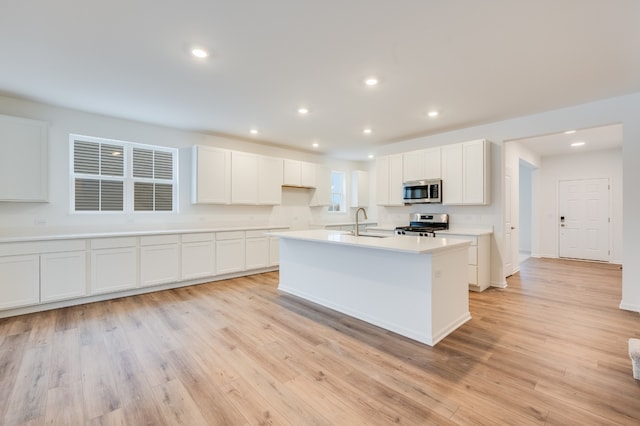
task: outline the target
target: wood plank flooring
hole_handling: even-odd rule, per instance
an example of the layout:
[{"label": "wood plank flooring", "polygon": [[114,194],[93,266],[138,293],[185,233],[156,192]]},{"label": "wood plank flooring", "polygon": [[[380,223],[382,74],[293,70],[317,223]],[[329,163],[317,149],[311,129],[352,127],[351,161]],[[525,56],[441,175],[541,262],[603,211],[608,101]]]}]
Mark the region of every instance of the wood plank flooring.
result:
[{"label": "wood plank flooring", "polygon": [[640,336],[640,314],[617,309],[621,299],[621,271],[614,265],[531,258],[523,264],[521,272],[508,279],[509,288],[470,294],[472,320],[432,348],[277,291],[277,272],[10,318],[0,320],[0,424],[7,425],[143,425],[252,425],[461,424],[484,425],[625,425],[640,424],[640,382],[633,381],[626,339]]}]

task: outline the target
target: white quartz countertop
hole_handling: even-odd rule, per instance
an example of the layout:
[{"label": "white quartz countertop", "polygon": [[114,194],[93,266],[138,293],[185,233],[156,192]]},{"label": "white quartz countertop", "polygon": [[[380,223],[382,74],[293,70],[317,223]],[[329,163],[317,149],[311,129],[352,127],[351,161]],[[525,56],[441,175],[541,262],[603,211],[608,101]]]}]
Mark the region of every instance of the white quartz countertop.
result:
[{"label": "white quartz countertop", "polygon": [[147,230],[125,231],[78,231],[75,232],[71,231],[62,230],[45,233],[37,229],[0,233],[0,243],[37,241],[77,239],[98,238],[138,236],[161,235],[215,232],[234,231],[245,231],[260,230],[271,231],[288,229],[288,226],[248,226],[242,227],[236,226],[234,227],[213,227],[174,229]]},{"label": "white quartz countertop", "polygon": [[286,238],[331,244],[345,245],[366,248],[418,254],[425,254],[454,249],[466,248],[471,243],[465,240],[445,238],[397,236],[393,236],[381,238],[363,235],[357,237],[346,232],[327,230],[304,230],[300,231],[272,232],[268,234],[282,238]]},{"label": "white quartz countertop", "polygon": [[[352,226],[356,224],[356,222],[354,221],[347,221],[343,222],[318,222],[310,223],[309,226],[314,227],[338,226]],[[364,221],[359,221],[360,226],[361,225],[366,225],[370,228],[370,225],[376,225],[376,221],[370,221],[366,220]]]},{"label": "white quartz countertop", "polygon": [[491,235],[494,232],[490,229],[476,228],[469,227],[471,228],[460,228],[454,227],[447,230],[436,231],[436,235],[454,235],[471,236]]}]

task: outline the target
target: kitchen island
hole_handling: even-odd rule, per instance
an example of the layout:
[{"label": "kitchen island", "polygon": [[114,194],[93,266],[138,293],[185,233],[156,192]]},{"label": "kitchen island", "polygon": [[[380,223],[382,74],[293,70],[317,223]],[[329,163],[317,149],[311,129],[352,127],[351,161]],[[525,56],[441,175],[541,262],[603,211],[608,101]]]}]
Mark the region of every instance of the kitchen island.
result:
[{"label": "kitchen island", "polygon": [[271,233],[280,237],[280,290],[354,317],[426,344],[432,346],[470,319],[467,276],[467,257],[468,241],[443,238],[397,236],[382,238],[367,236],[354,236],[343,232],[324,230],[307,230]]}]

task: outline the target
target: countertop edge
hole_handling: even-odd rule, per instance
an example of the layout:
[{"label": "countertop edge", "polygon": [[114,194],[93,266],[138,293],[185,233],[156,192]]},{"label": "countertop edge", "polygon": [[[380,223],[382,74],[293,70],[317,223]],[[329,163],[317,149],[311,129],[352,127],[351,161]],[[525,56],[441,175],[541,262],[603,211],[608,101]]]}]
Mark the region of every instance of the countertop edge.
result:
[{"label": "countertop edge", "polygon": [[274,226],[232,227],[204,228],[169,229],[159,230],[129,231],[115,231],[88,233],[51,234],[20,236],[8,236],[6,237],[0,236],[0,243],[24,242],[79,239],[103,238],[120,237],[131,237],[161,235],[184,234],[235,231],[246,231],[263,230],[268,231],[289,229],[289,226]]}]

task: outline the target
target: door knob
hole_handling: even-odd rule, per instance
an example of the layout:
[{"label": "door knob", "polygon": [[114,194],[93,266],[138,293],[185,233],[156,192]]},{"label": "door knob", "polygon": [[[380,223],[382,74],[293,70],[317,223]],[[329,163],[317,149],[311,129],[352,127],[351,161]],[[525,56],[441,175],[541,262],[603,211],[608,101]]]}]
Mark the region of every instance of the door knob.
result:
[{"label": "door knob", "polygon": [[516,228],[512,226],[511,225],[511,230],[515,230]]}]

